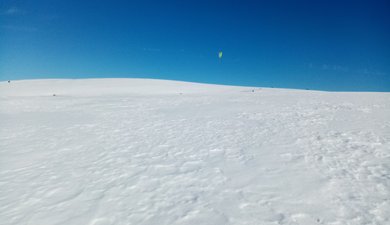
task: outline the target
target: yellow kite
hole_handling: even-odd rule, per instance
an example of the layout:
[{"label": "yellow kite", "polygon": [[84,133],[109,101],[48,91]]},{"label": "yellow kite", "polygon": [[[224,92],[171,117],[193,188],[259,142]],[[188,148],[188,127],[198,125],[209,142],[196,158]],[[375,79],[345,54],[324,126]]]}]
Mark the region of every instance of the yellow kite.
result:
[{"label": "yellow kite", "polygon": [[221,50],[218,55],[219,59],[222,59],[223,54]]}]

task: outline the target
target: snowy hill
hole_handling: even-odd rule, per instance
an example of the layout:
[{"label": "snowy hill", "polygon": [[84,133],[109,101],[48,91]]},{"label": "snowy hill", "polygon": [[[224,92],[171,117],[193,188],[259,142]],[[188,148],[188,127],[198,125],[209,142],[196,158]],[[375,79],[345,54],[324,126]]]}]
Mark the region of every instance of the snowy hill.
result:
[{"label": "snowy hill", "polygon": [[1,87],[0,92],[1,96],[47,96],[57,92],[57,95],[70,96],[91,96],[114,95],[151,95],[189,93],[211,93],[222,92],[230,90],[242,90],[237,87],[217,85],[204,84],[174,81],[150,79],[77,79],[73,80],[55,79],[50,79],[46,80],[32,80],[12,81],[12,85],[9,85],[5,82],[0,83]]},{"label": "snowy hill", "polygon": [[184,82],[141,79],[87,79],[83,80],[35,80],[0,82],[0,224],[32,224],[36,225],[71,224],[159,224],[330,224],[336,225],[357,224],[390,224],[390,93],[344,93],[209,85]]}]

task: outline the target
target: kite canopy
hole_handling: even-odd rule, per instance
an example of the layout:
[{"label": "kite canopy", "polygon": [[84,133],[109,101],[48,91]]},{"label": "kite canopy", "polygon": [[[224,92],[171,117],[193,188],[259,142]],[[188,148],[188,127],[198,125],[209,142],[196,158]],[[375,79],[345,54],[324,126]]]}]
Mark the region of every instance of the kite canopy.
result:
[{"label": "kite canopy", "polygon": [[221,59],[223,55],[222,51],[220,51],[218,55],[219,59]]}]

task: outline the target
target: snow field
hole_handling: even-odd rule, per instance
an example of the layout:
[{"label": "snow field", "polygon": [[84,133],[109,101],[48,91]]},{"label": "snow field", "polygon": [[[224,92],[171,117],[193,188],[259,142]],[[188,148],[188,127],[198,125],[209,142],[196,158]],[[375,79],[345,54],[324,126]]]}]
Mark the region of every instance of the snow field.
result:
[{"label": "snow field", "polygon": [[0,82],[0,224],[182,224],[338,224],[390,224],[390,93],[343,93],[221,86],[169,81],[134,79],[93,79],[89,80],[47,80]]}]

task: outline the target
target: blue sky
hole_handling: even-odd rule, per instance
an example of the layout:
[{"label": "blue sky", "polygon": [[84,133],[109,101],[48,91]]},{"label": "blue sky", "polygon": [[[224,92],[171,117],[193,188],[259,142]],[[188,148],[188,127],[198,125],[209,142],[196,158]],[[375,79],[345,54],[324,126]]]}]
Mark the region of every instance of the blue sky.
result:
[{"label": "blue sky", "polygon": [[[390,4],[387,0],[346,1],[342,0],[312,1],[295,0],[253,1],[215,1],[211,0],[183,1],[151,1],[147,0],[127,1],[102,0],[98,1],[60,0],[1,0],[0,8],[0,80],[17,79],[57,78],[122,77],[138,77],[179,80],[224,84],[347,91],[390,91]],[[221,49],[224,54],[222,60],[218,60],[218,53]]]}]

